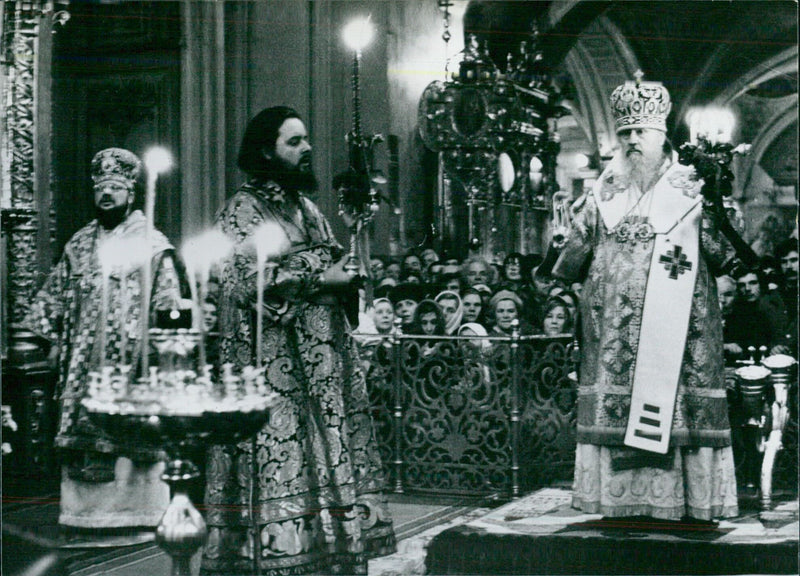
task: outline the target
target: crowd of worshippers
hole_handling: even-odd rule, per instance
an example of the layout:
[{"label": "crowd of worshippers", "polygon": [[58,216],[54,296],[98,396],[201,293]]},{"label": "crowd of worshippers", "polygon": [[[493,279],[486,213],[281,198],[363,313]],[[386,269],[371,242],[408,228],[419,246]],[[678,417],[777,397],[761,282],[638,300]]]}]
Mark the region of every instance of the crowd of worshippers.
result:
[{"label": "crowd of worshippers", "polygon": [[510,253],[498,264],[474,254],[462,261],[442,258],[435,250],[429,248],[419,252],[410,252],[397,261],[376,257],[370,261],[374,301],[361,315],[357,334],[389,334],[398,330],[404,334],[443,336],[511,336],[514,329],[521,335],[539,335],[554,336],[574,333],[580,290],[580,284],[569,286],[548,274],[540,273],[541,256]]},{"label": "crowd of worshippers", "polygon": [[782,353],[798,357],[797,321],[798,317],[798,240],[791,237],[777,244],[772,254],[764,254],[761,258],[761,265],[758,269],[738,271],[734,276],[722,276],[717,278],[718,296],[723,318],[723,335],[726,363],[733,364],[750,360],[755,349],[757,355]]},{"label": "crowd of worshippers", "polygon": [[[386,335],[399,331],[404,334],[427,335],[510,336],[515,327],[521,335],[554,336],[579,332],[579,303],[581,284],[565,285],[561,280],[541,271],[542,257],[536,254],[509,253],[499,264],[473,254],[464,260],[444,259],[431,247],[420,252],[412,251],[397,259],[373,257],[370,263],[374,301],[360,316],[356,333]],[[719,302],[723,315],[725,356],[731,366],[750,358],[753,349],[797,356],[798,242],[792,237],[778,244],[773,253],[763,255],[760,269],[739,271],[735,276],[721,276],[717,280]]]}]

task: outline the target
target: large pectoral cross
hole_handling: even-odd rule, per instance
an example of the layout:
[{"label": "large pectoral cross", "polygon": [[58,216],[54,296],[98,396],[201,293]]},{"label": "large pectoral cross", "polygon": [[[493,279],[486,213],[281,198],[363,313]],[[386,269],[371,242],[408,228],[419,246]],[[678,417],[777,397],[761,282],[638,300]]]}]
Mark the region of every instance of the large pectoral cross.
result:
[{"label": "large pectoral cross", "polygon": [[665,264],[665,269],[669,271],[669,279],[678,279],[679,275],[692,269],[693,263],[689,261],[681,246],[675,245],[673,250],[669,250],[664,254],[659,257],[659,262]]}]

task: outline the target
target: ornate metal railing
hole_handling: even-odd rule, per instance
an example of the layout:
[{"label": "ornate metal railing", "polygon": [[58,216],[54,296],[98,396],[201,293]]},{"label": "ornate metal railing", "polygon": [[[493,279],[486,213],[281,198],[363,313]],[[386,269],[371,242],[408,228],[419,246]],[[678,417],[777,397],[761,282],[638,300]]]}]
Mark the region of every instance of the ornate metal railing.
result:
[{"label": "ornate metal railing", "polygon": [[398,335],[383,338],[376,337],[361,347],[380,448],[394,491],[432,492],[471,495],[518,496],[520,492],[557,481],[569,481],[572,476],[575,442],[575,384],[568,376],[574,369],[571,337],[549,338],[538,336],[495,337],[485,339],[492,345],[480,352],[473,337],[427,337]]},{"label": "ornate metal railing", "polygon": [[[391,489],[397,492],[424,492],[509,497],[557,482],[571,482],[574,468],[576,383],[569,377],[576,367],[577,356],[571,337],[548,338],[541,336],[492,337],[427,337],[406,335],[372,336],[361,347],[378,441]],[[797,492],[798,403],[794,386],[789,394],[789,416],[783,432],[783,450],[778,452],[773,475],[774,490]],[[747,485],[749,475],[757,479],[762,453],[744,450],[747,440],[741,417],[741,399],[729,398],[735,460],[740,486]],[[479,339],[492,343],[486,352],[478,352],[473,344]]]}]

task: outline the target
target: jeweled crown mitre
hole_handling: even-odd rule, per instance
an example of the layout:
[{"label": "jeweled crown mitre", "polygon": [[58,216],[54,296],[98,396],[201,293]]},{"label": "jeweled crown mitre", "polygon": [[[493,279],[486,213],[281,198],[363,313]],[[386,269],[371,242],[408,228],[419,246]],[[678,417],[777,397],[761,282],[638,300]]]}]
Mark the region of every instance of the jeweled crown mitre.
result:
[{"label": "jeweled crown mitre", "polygon": [[118,182],[131,189],[139,177],[142,169],[142,162],[136,155],[126,149],[116,148],[109,148],[100,151],[94,157],[91,163],[91,178],[96,185],[109,181]]},{"label": "jeweled crown mitre", "polygon": [[657,129],[666,132],[666,121],[671,108],[670,94],[660,82],[642,82],[642,71],[637,71],[635,75],[635,81],[628,81],[616,88],[610,96],[610,100],[615,121],[617,134],[623,130],[643,128]]}]

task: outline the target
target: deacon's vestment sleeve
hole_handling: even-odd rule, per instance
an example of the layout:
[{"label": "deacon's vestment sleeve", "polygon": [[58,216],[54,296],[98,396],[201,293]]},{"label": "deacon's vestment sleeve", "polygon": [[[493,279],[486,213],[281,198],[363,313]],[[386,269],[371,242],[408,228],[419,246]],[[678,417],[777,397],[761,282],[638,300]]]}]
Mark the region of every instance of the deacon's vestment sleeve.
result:
[{"label": "deacon's vestment sleeve", "polygon": [[176,267],[171,253],[163,252],[155,258],[155,280],[153,288],[153,293],[151,297],[151,308],[154,313],[157,310],[170,310],[179,308],[181,296],[179,279]]},{"label": "deacon's vestment sleeve", "polygon": [[47,278],[44,284],[34,298],[23,324],[35,334],[53,343],[58,343],[64,322],[64,318],[67,312],[67,293],[69,289],[70,271],[69,259],[65,255],[60,259]]},{"label": "deacon's vestment sleeve", "polygon": [[584,280],[579,276],[585,268],[586,261],[591,258],[596,237],[600,225],[599,213],[592,193],[586,192],[571,206],[571,230],[566,243],[560,254],[556,263],[553,268],[552,275],[570,282]]}]

